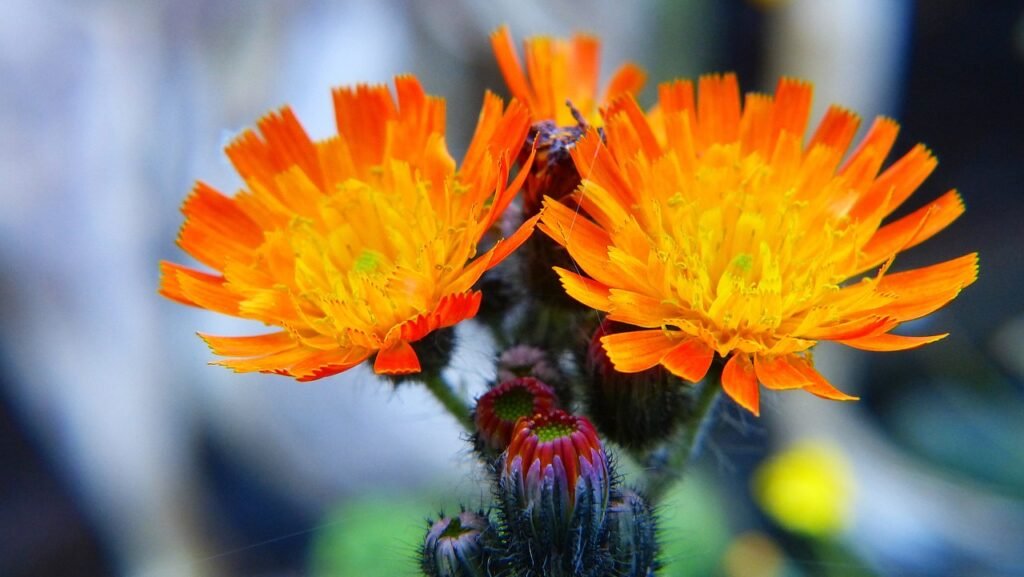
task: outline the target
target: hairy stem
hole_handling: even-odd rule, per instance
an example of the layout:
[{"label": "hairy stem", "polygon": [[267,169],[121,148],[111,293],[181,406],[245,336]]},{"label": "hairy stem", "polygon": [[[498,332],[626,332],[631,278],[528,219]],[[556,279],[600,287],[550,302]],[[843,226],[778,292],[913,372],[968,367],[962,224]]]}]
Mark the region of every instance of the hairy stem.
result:
[{"label": "hairy stem", "polygon": [[645,471],[645,492],[654,504],[659,502],[665,494],[683,475],[701,443],[712,421],[712,416],[721,392],[720,376],[721,372],[721,364],[716,361],[698,389],[692,413],[676,434],[664,445],[653,452],[647,459]]},{"label": "hairy stem", "polygon": [[444,380],[438,373],[433,375],[424,375],[422,381],[426,387],[440,403],[459,423],[467,433],[472,434],[475,430],[475,426],[471,417],[471,408]]}]

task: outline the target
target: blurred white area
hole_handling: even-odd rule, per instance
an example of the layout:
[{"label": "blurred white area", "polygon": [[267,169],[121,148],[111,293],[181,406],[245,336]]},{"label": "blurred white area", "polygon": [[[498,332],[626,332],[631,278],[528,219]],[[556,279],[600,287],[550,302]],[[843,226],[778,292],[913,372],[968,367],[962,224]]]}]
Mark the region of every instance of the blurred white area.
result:
[{"label": "blurred white area", "polygon": [[767,76],[766,85],[773,86],[776,78],[786,75],[813,81],[815,90],[812,120],[820,118],[830,104],[839,104],[858,113],[862,118],[862,127],[866,127],[876,115],[895,116],[906,65],[902,58],[910,41],[912,2],[904,0],[788,0],[773,11],[769,20],[768,44],[765,51]]},{"label": "blurred white area", "polygon": [[[473,474],[459,430],[424,391],[411,385],[394,392],[363,369],[307,385],[276,377],[238,375],[204,365],[211,356],[193,332],[237,334],[262,328],[171,303],[156,296],[158,259],[188,260],[172,243],[182,218],[177,208],[197,178],[231,194],[240,183],[221,151],[228,138],[271,109],[289,102],[313,136],[323,137],[333,130],[330,88],[344,83],[389,81],[397,73],[415,72],[432,92],[448,97],[452,149],[463,150],[483,95],[472,66],[489,53],[487,34],[502,21],[510,23],[516,36],[589,30],[605,37],[605,68],[625,57],[638,58],[645,52],[652,3],[629,6],[608,0],[589,2],[348,2],[274,0],[253,4],[239,1],[7,0],[0,9],[0,177],[3,186],[0,231],[3,355],[13,373],[4,394],[26,418],[111,548],[123,576],[217,575],[217,562],[203,560],[222,552],[210,536],[199,495],[195,453],[197,435],[210,435],[248,470],[316,512],[344,495],[390,487],[466,485]],[[476,388],[489,370],[489,350],[469,350],[462,358],[473,369],[459,381]]]}]

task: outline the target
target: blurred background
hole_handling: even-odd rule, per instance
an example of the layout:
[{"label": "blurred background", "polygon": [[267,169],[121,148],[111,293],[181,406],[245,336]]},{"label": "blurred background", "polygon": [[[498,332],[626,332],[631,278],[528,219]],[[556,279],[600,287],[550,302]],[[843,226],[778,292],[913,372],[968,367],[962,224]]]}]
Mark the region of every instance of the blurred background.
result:
[{"label": "blurred background", "polygon": [[[766,395],[764,416],[757,421],[726,404],[695,471],[661,509],[667,576],[1024,576],[1024,6],[1019,1],[791,0],[512,1],[144,0],[5,0],[0,10],[0,576],[416,576],[413,558],[429,515],[486,502],[482,475],[454,423],[419,388],[384,386],[363,369],[309,384],[206,367],[209,353],[194,331],[235,334],[255,329],[246,323],[174,304],[156,296],[158,258],[188,262],[172,242],[181,223],[179,205],[197,178],[230,192],[241,184],[221,150],[232,136],[274,107],[289,102],[315,138],[333,131],[330,88],[339,84],[389,81],[396,73],[415,72],[430,92],[447,97],[450,142],[457,156],[465,146],[486,87],[504,92],[488,43],[488,32],[506,22],[516,37],[590,31],[604,39],[604,76],[626,58],[649,70],[647,105],[659,80],[735,69],[745,90],[771,90],[780,74],[814,81],[816,119],[828,103],[839,102],[865,116],[891,115],[903,125],[896,154],[921,141],[937,152],[940,167],[911,201],[912,209],[956,186],[969,209],[956,224],[896,262],[897,268],[932,263],[976,250],[981,253],[981,279],[950,306],[911,327],[918,334],[951,331],[951,338],[917,351],[877,355],[821,346],[817,362],[840,387],[864,398],[857,404],[829,403],[801,394]],[[800,527],[771,498],[773,488],[816,482],[842,487],[845,498],[821,504],[838,522]],[[492,372],[486,339],[472,339],[456,378],[471,394]],[[812,491],[795,509],[805,519],[816,505]],[[787,457],[800,466],[773,467]]]}]

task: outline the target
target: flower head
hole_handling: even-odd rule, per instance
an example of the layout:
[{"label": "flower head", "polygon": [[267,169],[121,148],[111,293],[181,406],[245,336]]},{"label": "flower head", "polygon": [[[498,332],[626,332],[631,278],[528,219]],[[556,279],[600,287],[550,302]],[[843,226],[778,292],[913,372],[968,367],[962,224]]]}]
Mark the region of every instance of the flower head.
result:
[{"label": "flower head", "polygon": [[432,524],[425,538],[421,556],[421,567],[426,575],[433,577],[481,577],[488,574],[486,570],[486,553],[482,539],[490,527],[487,517],[482,514],[469,511],[464,511],[453,517],[443,517]]},{"label": "flower head", "polygon": [[882,117],[874,122],[860,144],[844,159],[860,120],[840,107],[832,107],[805,145],[812,87],[790,79],[780,81],[775,95],[748,94],[743,105],[734,75],[701,77],[695,99],[692,82],[677,81],[659,86],[660,105],[646,115],[632,98],[620,98],[605,111],[604,142],[593,129],[571,151],[584,181],[572,200],[585,214],[548,199],[540,227],[567,250],[586,277],[561,267],[556,270],[568,295],[607,314],[609,319],[641,328],[603,337],[602,343],[617,371],[638,372],[660,365],[690,382],[703,379],[716,353],[726,361],[722,376],[723,389],[752,413],[759,413],[759,383],[771,389],[799,388],[829,399],[853,399],[830,385],[813,367],[808,349],[823,339],[873,351],[903,350],[935,341],[945,336],[903,336],[890,332],[901,323],[927,315],[946,304],[977,277],[976,253],[932,266],[890,274],[895,255],[937,234],[964,211],[959,195],[954,190],[902,218],[890,218],[932,171],[937,162],[921,144],[883,170],[882,165],[895,140],[898,124]]},{"label": "flower head", "polygon": [[385,85],[336,89],[333,95],[338,134],[323,141],[312,141],[288,107],[260,119],[257,131],[247,131],[227,147],[227,154],[245,182],[245,189],[231,198],[199,182],[182,208],[186,218],[177,243],[188,253],[217,272],[211,274],[168,262],[162,263],[161,294],[176,301],[279,327],[279,331],[257,336],[231,337],[202,335],[215,354],[231,358],[217,362],[240,372],[273,372],[308,381],[346,370],[375,354],[374,370],[385,375],[419,372],[420,362],[411,344],[440,329],[476,315],[482,295],[471,288],[485,271],[499,262],[527,238],[534,223],[527,221],[518,231],[483,254],[477,254],[481,239],[511,201],[525,178],[523,171],[509,184],[509,168],[529,129],[528,110],[514,101],[506,108],[498,97],[487,94],[472,141],[459,169],[445,144],[444,100],[426,95],[417,79],[406,75],[395,80],[397,102]]},{"label": "flower head", "polygon": [[555,407],[557,400],[552,389],[542,382],[532,377],[517,377],[503,382],[480,397],[474,412],[474,419],[481,444],[488,449],[499,453],[507,448],[512,436],[513,429],[519,419],[541,413],[547,413]]},{"label": "flower head", "polygon": [[616,71],[602,98],[598,93],[598,76],[600,69],[600,42],[596,37],[579,34],[568,40],[541,36],[528,39],[524,42],[526,67],[524,72],[508,28],[501,26],[491,36],[493,50],[510,92],[529,107],[533,122],[526,145],[537,154],[532,174],[527,181],[524,199],[524,213],[531,216],[539,211],[543,194],[557,198],[572,192],[579,183],[579,176],[568,153],[589,125],[599,126],[603,123],[598,110],[620,96],[636,93],[643,87],[645,73],[634,64],[626,63]]},{"label": "flower head", "polygon": [[[580,486],[585,485],[591,490],[598,491],[601,502],[606,502],[608,479],[607,461],[595,428],[586,418],[573,415],[557,409],[519,420],[506,453],[503,474],[525,487],[527,501],[539,503],[541,493],[552,488],[565,494],[570,504],[576,497]],[[571,513],[571,506],[563,512]]]},{"label": "flower head", "polygon": [[606,513],[612,481],[608,460],[593,425],[584,418],[554,410],[519,420],[498,472],[498,494],[509,561],[524,575],[577,575],[604,574],[598,570],[608,564],[608,553],[601,547],[606,525]]}]

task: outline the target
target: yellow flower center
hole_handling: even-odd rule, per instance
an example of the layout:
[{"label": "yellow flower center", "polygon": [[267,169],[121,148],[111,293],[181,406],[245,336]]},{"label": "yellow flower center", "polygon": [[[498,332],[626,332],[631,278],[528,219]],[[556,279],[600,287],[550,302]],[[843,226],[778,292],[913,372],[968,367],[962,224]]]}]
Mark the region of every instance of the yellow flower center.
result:
[{"label": "yellow flower center", "polygon": [[437,304],[447,279],[475,254],[475,244],[469,237],[466,226],[448,226],[444,215],[438,214],[428,198],[429,183],[414,177],[405,163],[394,162],[377,181],[368,183],[352,180],[340,184],[332,194],[320,197],[314,218],[295,217],[284,235],[288,237],[284,247],[294,258],[294,276],[301,309],[307,316],[307,322],[320,333],[333,336],[346,345],[350,328],[382,338],[388,329],[420,314],[428,312]]},{"label": "yellow flower center", "polygon": [[637,207],[636,217],[613,234],[616,246],[610,250],[612,261],[647,258],[658,262],[637,263],[661,274],[650,277],[654,294],[673,295],[663,303],[676,309],[679,315],[669,323],[689,333],[710,339],[721,355],[733,350],[760,352],[772,347],[827,293],[838,290],[856,260],[856,224],[829,206],[814,203],[814,198],[831,198],[820,189],[844,186],[841,178],[815,170],[824,162],[836,162],[836,153],[824,147],[816,148],[800,166],[780,166],[769,163],[757,153],[743,154],[738,143],[710,147],[690,170],[684,169],[673,151],[653,164],[647,186],[655,188],[647,207]]}]

